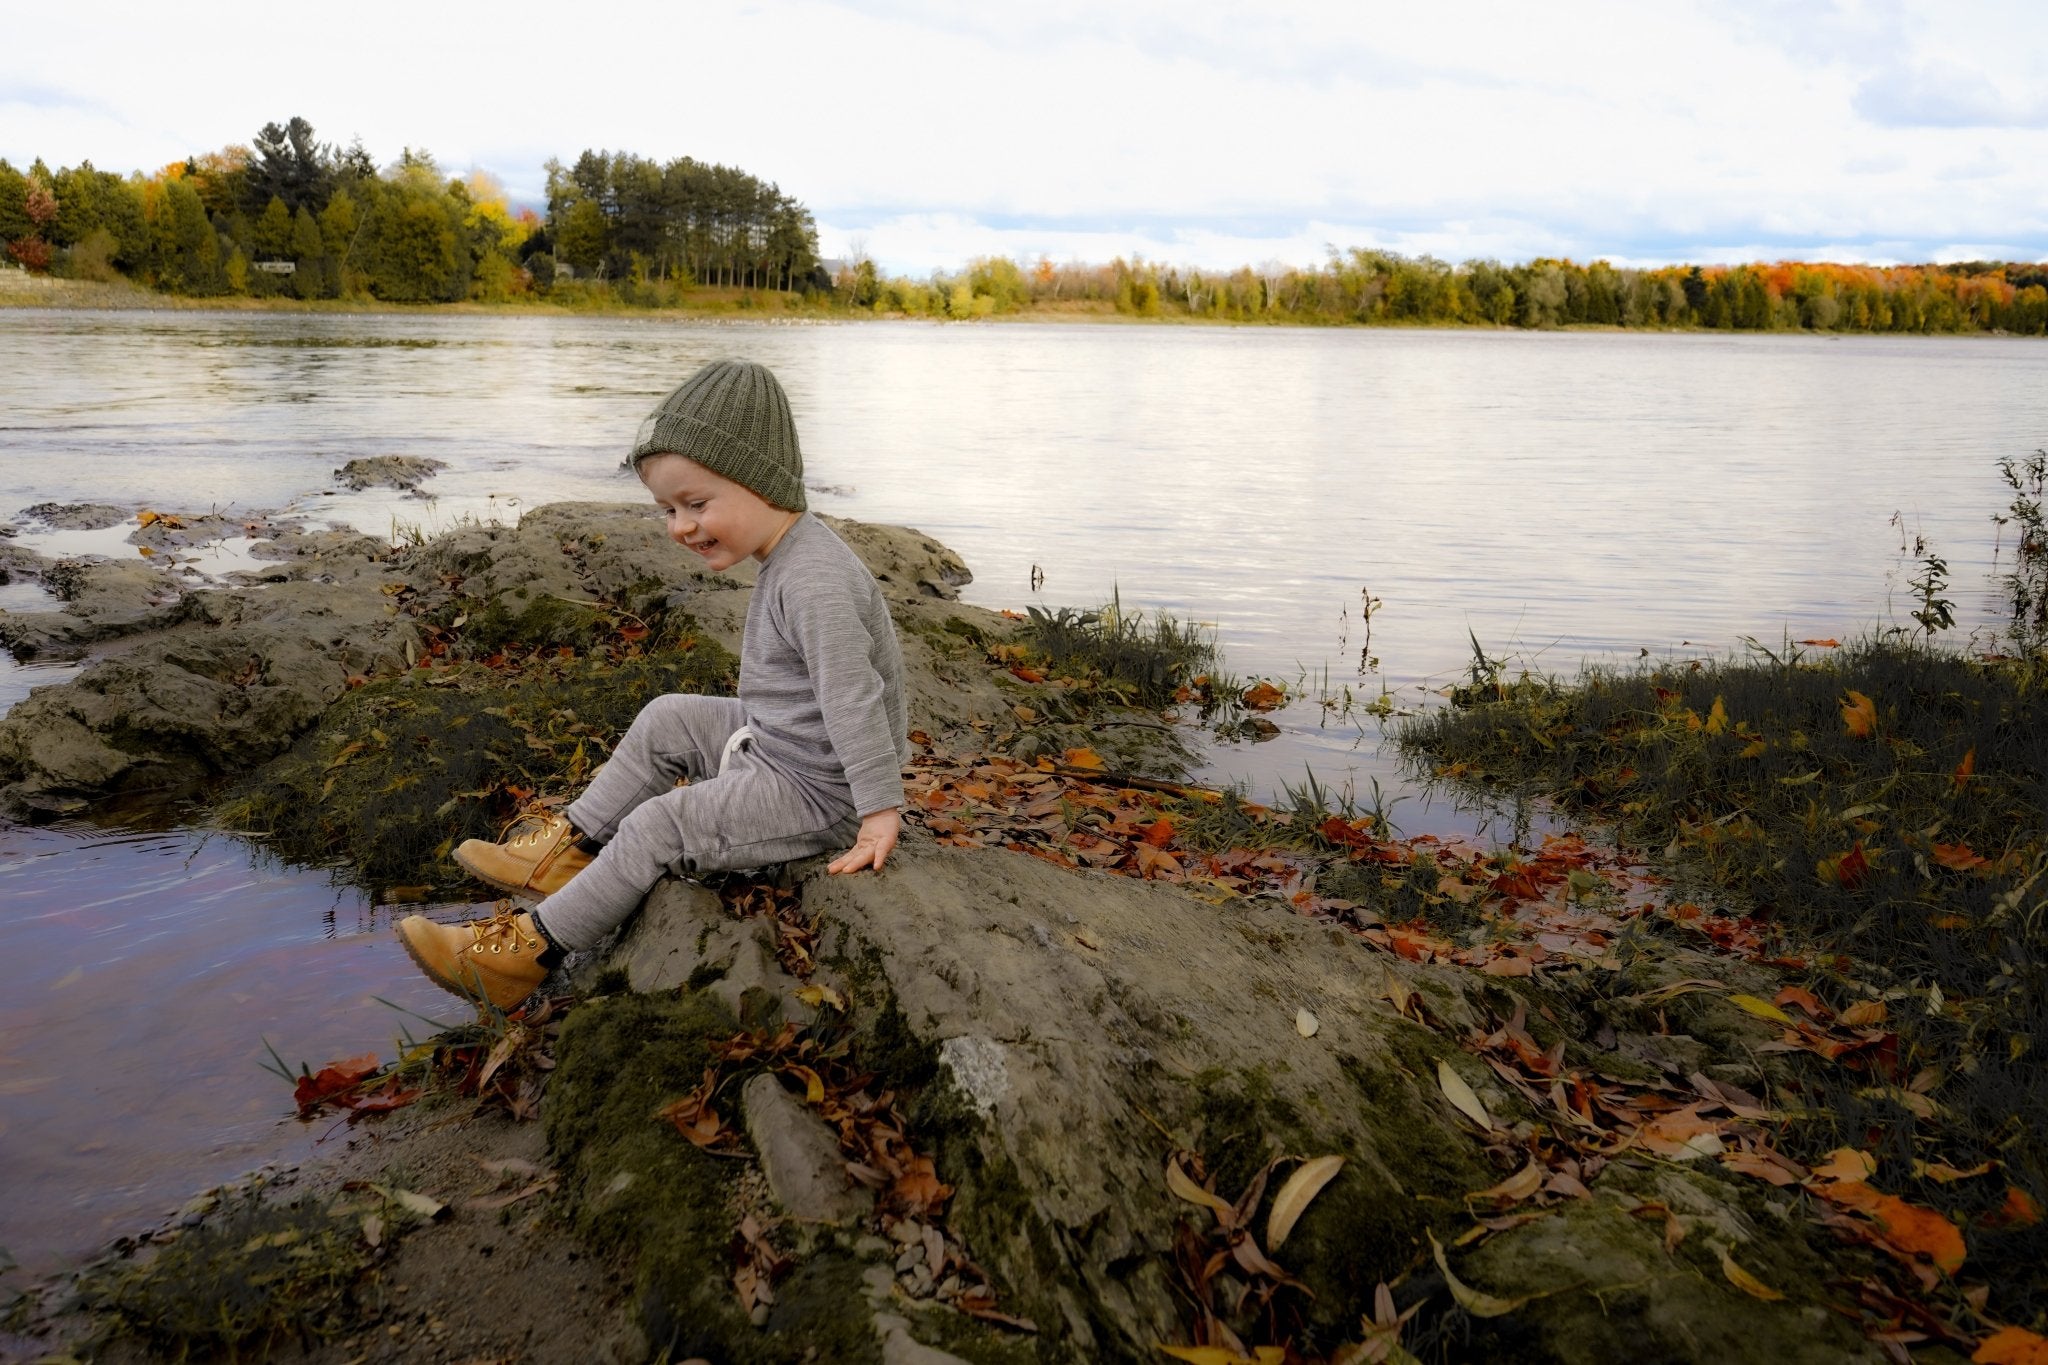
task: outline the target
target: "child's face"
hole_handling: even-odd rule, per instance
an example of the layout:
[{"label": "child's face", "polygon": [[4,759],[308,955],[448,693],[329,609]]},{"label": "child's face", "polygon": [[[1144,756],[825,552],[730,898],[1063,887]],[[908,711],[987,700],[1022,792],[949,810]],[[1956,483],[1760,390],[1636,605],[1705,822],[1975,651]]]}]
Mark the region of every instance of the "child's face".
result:
[{"label": "child's face", "polygon": [[684,456],[661,453],[641,461],[637,473],[663,513],[669,538],[702,557],[711,571],[722,571],[749,557],[763,562],[797,515],[773,505],[749,488],[720,475]]}]

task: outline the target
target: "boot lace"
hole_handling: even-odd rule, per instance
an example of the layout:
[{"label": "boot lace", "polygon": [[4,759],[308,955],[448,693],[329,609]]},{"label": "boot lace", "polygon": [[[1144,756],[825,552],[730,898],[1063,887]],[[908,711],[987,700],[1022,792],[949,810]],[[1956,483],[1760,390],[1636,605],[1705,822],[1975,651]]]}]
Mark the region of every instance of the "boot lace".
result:
[{"label": "boot lace", "polygon": [[538,937],[521,931],[517,923],[518,912],[509,900],[497,901],[495,912],[489,920],[472,921],[466,925],[472,935],[471,954],[482,954],[487,948],[493,955],[505,951],[507,947],[515,954],[524,949],[538,952],[541,946]]},{"label": "boot lace", "polygon": [[560,838],[568,827],[567,816],[543,807],[532,807],[519,814],[505,830],[504,841],[506,848],[520,850],[549,844]]}]

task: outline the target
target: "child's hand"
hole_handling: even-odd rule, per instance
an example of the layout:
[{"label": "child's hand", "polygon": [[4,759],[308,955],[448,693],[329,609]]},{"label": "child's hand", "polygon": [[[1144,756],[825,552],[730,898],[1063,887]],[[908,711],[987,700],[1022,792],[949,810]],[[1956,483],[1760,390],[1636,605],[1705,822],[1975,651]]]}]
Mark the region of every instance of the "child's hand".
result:
[{"label": "child's hand", "polygon": [[879,871],[897,843],[900,831],[900,816],[897,808],[889,808],[862,817],[857,839],[853,848],[828,864],[828,872],[833,874],[850,873],[870,866]]}]

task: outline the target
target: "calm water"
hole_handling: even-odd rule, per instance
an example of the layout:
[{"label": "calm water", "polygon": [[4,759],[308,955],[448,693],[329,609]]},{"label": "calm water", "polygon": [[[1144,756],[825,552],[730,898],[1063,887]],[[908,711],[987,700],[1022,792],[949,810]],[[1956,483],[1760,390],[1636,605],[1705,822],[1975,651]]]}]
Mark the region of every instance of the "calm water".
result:
[{"label": "calm water", "polygon": [[[1232,668],[1414,702],[1458,676],[1475,634],[1491,655],[1565,672],[1583,660],[1694,656],[1805,636],[1846,637],[1906,616],[1901,536],[1923,535],[1947,560],[1964,629],[1996,620],[1986,580],[2002,489],[1994,463],[2048,443],[2048,347],[2026,341],[1023,326],[715,327],[637,320],[0,312],[0,521],[32,502],[93,500],[172,509],[291,507],[373,533],[497,516],[561,498],[639,499],[616,460],[648,405],[704,359],[739,354],[774,366],[793,397],[818,511],[917,526],[961,552],[978,577],[965,596],[987,606],[1096,605],[1109,597],[1215,624]],[[427,1004],[374,911],[316,874],[261,867],[242,846],[196,835],[0,830],[0,1171],[0,1242],[26,1258],[80,1248],[306,1136],[279,1118],[282,1088],[255,1067],[266,1032],[293,1059],[324,1060],[388,1040],[397,1022],[369,993]],[[1219,752],[1209,775],[1268,791],[1310,768],[1334,785],[1401,782],[1378,733],[1295,705],[1279,741]],[[353,456],[423,454],[449,462],[426,498],[331,492],[330,472]],[[1459,827],[1462,816],[1415,799],[1395,812],[1408,831]],[[64,673],[0,666],[0,705]],[[23,538],[54,550],[121,549],[112,539]],[[1378,597],[1365,672],[1360,600]],[[0,608],[34,605],[17,586]]]}]

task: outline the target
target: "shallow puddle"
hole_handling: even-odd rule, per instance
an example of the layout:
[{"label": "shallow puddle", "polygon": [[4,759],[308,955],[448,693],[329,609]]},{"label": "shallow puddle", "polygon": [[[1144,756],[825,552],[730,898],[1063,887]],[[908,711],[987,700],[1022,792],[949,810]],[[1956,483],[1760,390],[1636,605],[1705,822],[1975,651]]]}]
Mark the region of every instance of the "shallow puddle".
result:
[{"label": "shallow puddle", "polygon": [[0,1168],[8,1172],[0,1214],[0,1244],[32,1269],[93,1250],[176,1209],[200,1188],[275,1159],[295,1160],[349,1131],[329,1120],[299,1124],[285,1082],[262,1069],[266,1039],[293,1066],[376,1050],[388,1057],[399,1030],[431,1031],[372,997],[450,1021],[463,1009],[416,973],[388,932],[388,913],[316,871],[277,867],[246,843],[187,831],[121,831],[69,824],[37,828],[0,827],[0,954],[7,988],[0,992]]}]

